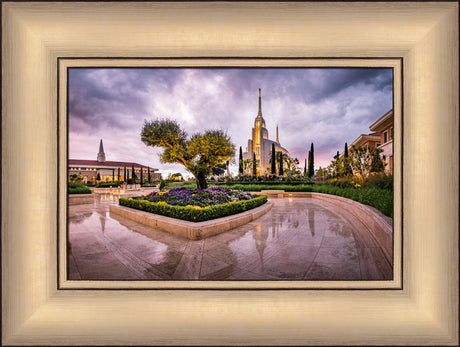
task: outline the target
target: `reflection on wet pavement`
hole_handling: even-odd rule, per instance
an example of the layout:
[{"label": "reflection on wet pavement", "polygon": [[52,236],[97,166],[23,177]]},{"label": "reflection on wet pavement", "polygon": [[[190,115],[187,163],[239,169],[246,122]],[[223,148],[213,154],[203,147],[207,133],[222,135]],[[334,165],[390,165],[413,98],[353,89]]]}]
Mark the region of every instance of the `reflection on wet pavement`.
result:
[{"label": "reflection on wet pavement", "polygon": [[73,280],[137,280],[141,279],[154,280],[375,280],[392,279],[393,271],[378,245],[369,241],[369,237],[355,230],[343,216],[346,212],[326,202],[307,198],[273,199],[274,206],[270,212],[256,220],[227,232],[199,241],[187,240],[143,225],[108,212],[109,204],[118,203],[116,197],[106,195],[91,204],[69,206],[69,240],[72,248],[68,260],[68,279]]}]

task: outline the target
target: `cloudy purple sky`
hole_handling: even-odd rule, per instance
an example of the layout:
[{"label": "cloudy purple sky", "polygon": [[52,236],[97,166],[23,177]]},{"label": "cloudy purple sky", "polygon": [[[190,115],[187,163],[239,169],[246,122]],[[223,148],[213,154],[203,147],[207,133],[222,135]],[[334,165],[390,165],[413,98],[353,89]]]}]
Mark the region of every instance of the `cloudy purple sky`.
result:
[{"label": "cloudy purple sky", "polygon": [[[301,161],[302,166],[312,141],[315,147],[315,167],[326,167],[338,150],[342,152],[345,142],[351,143],[361,134],[370,132],[369,126],[392,107],[393,82],[391,69],[387,68],[156,68],[69,68],[69,159],[96,159],[100,140],[103,139],[106,160],[133,161],[159,169],[165,176],[169,173],[179,172],[187,173],[180,164],[161,164],[159,160],[160,149],[145,146],[139,138],[144,121],[159,118],[175,119],[189,135],[208,129],[221,129],[227,132],[237,149],[241,146],[245,151],[258,109],[258,88],[262,88],[262,111],[271,140],[275,138],[278,124],[280,144]],[[236,173],[238,166],[232,165],[231,171]]]}]

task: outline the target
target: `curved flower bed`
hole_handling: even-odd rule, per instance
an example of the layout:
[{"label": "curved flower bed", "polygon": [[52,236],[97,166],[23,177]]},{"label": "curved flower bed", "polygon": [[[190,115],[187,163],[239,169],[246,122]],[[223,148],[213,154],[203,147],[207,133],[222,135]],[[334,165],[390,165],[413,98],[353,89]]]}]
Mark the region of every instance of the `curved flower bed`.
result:
[{"label": "curved flower bed", "polygon": [[194,189],[182,188],[175,188],[168,190],[163,190],[159,192],[153,192],[144,197],[139,197],[134,199],[141,200],[147,200],[151,202],[163,202],[173,206],[197,206],[204,207],[212,205],[218,205],[237,201],[253,199],[254,197],[251,193],[239,190],[226,189],[221,187],[213,186],[201,191],[196,188]]},{"label": "curved flower bed", "polygon": [[226,189],[219,187],[211,187],[201,191],[197,189],[177,188],[169,190],[165,190],[147,195],[133,198],[119,198],[120,205],[170,217],[196,222],[204,221],[223,217],[246,211],[262,205],[267,201],[267,195],[257,196],[243,191]]}]

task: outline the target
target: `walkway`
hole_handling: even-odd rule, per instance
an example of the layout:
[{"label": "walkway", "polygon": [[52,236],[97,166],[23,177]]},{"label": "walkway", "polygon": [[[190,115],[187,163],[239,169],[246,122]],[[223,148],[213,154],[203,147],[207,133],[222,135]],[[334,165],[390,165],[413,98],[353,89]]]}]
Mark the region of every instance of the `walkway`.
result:
[{"label": "walkway", "polygon": [[199,241],[191,241],[163,232],[155,230],[108,212],[109,203],[118,203],[107,195],[93,204],[69,206],[69,240],[71,244],[68,278],[72,280],[118,280],[122,279],[131,280],[145,279],[152,280],[371,280],[393,279],[392,269],[379,247],[367,247],[362,238],[341,215],[345,212],[326,202],[305,198],[273,199],[274,205],[271,211],[257,220],[228,232]]}]

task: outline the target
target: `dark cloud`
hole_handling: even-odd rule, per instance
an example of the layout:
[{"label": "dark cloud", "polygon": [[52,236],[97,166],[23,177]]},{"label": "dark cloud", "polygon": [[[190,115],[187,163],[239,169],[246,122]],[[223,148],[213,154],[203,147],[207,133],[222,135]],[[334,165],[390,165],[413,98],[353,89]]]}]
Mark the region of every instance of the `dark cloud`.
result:
[{"label": "dark cloud", "polygon": [[[237,147],[241,146],[245,149],[258,108],[258,88],[262,88],[262,108],[270,138],[275,139],[275,129],[278,124],[281,144],[302,162],[311,143],[315,142],[316,166],[326,166],[337,150],[342,150],[345,142],[351,143],[360,134],[369,132],[369,126],[392,107],[392,70],[381,68],[233,68],[229,69],[215,68],[188,69],[170,68],[153,69],[139,68],[105,69],[76,68],[69,71],[69,152],[71,158],[94,158],[98,147],[99,139],[103,138],[109,160],[132,160],[134,155],[148,165],[171,170],[171,166],[162,166],[158,159],[159,150],[145,147],[139,136],[144,120],[165,117],[177,120],[189,134],[209,129],[222,129],[228,133]],[[176,172],[182,168],[177,166]]]}]

